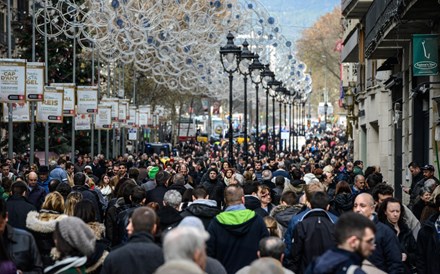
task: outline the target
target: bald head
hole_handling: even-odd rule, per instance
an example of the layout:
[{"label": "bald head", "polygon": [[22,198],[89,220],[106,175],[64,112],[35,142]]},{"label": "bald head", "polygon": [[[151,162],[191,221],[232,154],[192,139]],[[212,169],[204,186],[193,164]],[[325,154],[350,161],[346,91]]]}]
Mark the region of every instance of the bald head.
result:
[{"label": "bald head", "polygon": [[375,205],[375,203],[372,195],[368,193],[362,193],[358,195],[357,195],[355,199],[354,204],[353,211],[357,213],[361,214],[370,219],[374,211]]},{"label": "bald head", "polygon": [[34,172],[30,172],[28,175],[28,185],[31,187],[33,187],[37,185],[38,175]]}]

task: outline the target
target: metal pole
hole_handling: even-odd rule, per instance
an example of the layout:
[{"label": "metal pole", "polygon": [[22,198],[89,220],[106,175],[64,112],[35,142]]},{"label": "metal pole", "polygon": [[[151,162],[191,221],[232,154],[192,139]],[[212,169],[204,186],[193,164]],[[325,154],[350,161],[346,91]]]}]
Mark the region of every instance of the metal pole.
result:
[{"label": "metal pole", "polygon": [[295,145],[297,152],[298,150],[298,137],[300,132],[299,131],[299,105],[297,105],[297,111],[296,109],[297,116],[296,118],[297,122],[296,137],[296,141]]},{"label": "metal pole", "polygon": [[[12,103],[8,103],[8,156],[11,160],[13,157],[13,124]],[[8,46],[8,58],[12,58],[12,45],[11,36],[12,38],[11,21],[12,16],[11,9],[11,0],[7,0],[7,17]]]},{"label": "metal pole", "polygon": [[[93,160],[94,154],[94,118],[95,114],[93,112],[91,115],[91,149],[90,156]],[[92,86],[96,85],[95,84],[95,62],[94,57],[95,59],[94,42],[92,45],[92,79],[91,77]]]},{"label": "metal pole", "polygon": [[259,88],[259,84],[257,84],[255,85],[256,93],[256,129],[255,139],[256,147],[256,155],[258,159],[259,157],[259,108],[259,101],[258,96]]},{"label": "metal pole", "polygon": [[[73,82],[76,86],[76,36],[76,17],[74,17],[74,29],[73,48],[73,70],[72,74]],[[75,119],[76,111],[74,107],[74,114],[72,117],[72,123],[71,142],[71,159],[73,163],[75,160]]]},{"label": "metal pole", "polygon": [[[134,106],[136,106],[136,88],[137,76],[136,69],[134,70],[133,85],[133,90],[132,101]],[[135,139],[133,146],[134,144],[134,148],[133,152],[136,153],[137,153],[138,142],[138,138]]]},{"label": "metal pole", "polygon": [[[34,162],[35,139],[35,115],[34,117],[35,111],[35,104],[32,100],[32,102],[30,102],[31,113],[30,138],[30,164],[31,166]],[[35,62],[36,56],[35,50],[36,52],[35,45],[36,38],[35,35],[36,35],[35,30],[35,14],[36,10],[35,4],[35,0],[33,0],[32,3],[32,12],[33,10],[32,17],[32,62]]]},{"label": "metal pole", "polygon": [[269,108],[269,88],[266,88],[266,112],[265,116],[266,120],[266,136],[265,141],[266,151],[266,155],[269,155],[269,120],[268,116]]},{"label": "metal pole", "polygon": [[[287,105],[288,104],[284,103],[284,127],[287,128]],[[287,150],[287,142],[288,141],[284,142],[284,150]]]},{"label": "metal pole", "polygon": [[246,156],[248,152],[248,142],[247,137],[248,139],[247,128],[247,76],[248,75],[244,74],[244,141],[243,156]]},{"label": "metal pole", "polygon": [[[109,147],[110,139],[110,130],[107,130],[106,133],[106,158],[110,159],[110,151]],[[110,97],[110,86],[111,82],[110,75],[110,65],[108,62],[107,67],[107,76],[108,74],[107,83],[107,96]]]},{"label": "metal pole", "polygon": [[292,104],[293,103],[289,102],[289,150],[291,153],[292,149],[292,130],[293,132],[292,127]]},{"label": "metal pole", "polygon": [[[44,44],[45,64],[45,84],[48,85],[48,68],[49,64],[48,59],[48,48],[47,27],[47,22],[45,22],[44,27],[44,34],[45,32],[44,39]],[[45,163],[46,167],[48,165],[49,151],[49,123],[45,121]],[[48,4],[48,0],[45,0],[45,8],[44,6],[45,12],[45,18],[48,18],[48,13],[47,8]]]},{"label": "metal pole", "polygon": [[273,114],[272,121],[272,127],[273,131],[272,135],[273,151],[273,157],[275,157],[276,153],[276,149],[275,126],[275,96],[273,96],[272,99],[272,116]]},{"label": "metal pole", "polygon": [[230,164],[230,165],[235,166],[234,164],[233,147],[233,136],[232,121],[233,101],[232,95],[233,87],[233,74],[231,73],[229,73],[229,137],[229,147],[228,160]]},{"label": "metal pole", "polygon": [[[101,67],[100,63],[99,54],[98,55],[97,65],[98,69],[97,75],[98,77],[97,81],[98,93],[98,101],[100,97],[101,87],[100,83],[101,83],[100,79],[101,75],[100,71]],[[101,154],[102,149],[101,151],[101,129],[98,129],[98,142],[97,153],[100,154]]]},{"label": "metal pole", "polygon": [[281,136],[282,120],[282,103],[283,102],[279,101],[279,135],[278,133],[279,139],[279,151],[282,151],[282,141]]}]

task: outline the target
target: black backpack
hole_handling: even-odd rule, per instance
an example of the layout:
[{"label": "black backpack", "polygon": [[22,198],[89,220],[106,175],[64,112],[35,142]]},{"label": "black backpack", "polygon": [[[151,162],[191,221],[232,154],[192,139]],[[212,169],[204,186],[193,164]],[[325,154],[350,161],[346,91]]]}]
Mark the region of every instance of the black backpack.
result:
[{"label": "black backpack", "polygon": [[304,219],[297,224],[293,232],[293,237],[291,255],[292,270],[296,273],[304,273],[308,265],[313,262],[314,259],[323,254],[327,250],[336,246],[335,236],[334,238],[335,225],[329,217],[326,212],[322,210],[323,211],[314,211],[307,214]]}]

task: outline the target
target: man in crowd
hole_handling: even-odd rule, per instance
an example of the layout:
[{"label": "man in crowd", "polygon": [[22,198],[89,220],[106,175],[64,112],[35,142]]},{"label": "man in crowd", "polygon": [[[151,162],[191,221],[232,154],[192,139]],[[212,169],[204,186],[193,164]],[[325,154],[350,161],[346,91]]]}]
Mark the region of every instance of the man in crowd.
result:
[{"label": "man in crowd", "polygon": [[373,222],[369,219],[359,214],[349,212],[342,215],[338,220],[335,227],[335,236],[337,247],[329,250],[319,257],[310,265],[305,273],[310,274],[339,273],[348,273],[363,274],[367,273],[361,269],[362,261],[371,255],[375,248],[375,238],[376,228]]},{"label": "man in crowd", "polygon": [[[27,198],[28,196],[28,201],[34,205],[37,209],[38,210],[40,210],[43,203],[45,199],[46,193],[45,189],[37,184],[38,177],[36,173],[34,172],[30,172],[28,176],[28,193]],[[49,188],[49,183],[48,186]]]},{"label": "man in crowd", "polygon": [[157,227],[156,223],[157,217],[155,213],[152,209],[145,207],[140,207],[135,209],[129,221],[127,228],[129,239],[128,243],[121,247],[112,251],[107,257],[104,262],[101,273],[104,274],[109,274],[113,273],[117,274],[122,273],[141,273],[150,274],[154,273],[156,269],[164,263],[162,249],[154,243],[154,234],[156,233]]},{"label": "man in crowd", "polygon": [[396,235],[388,226],[378,221],[378,219],[375,213],[375,203],[371,194],[365,193],[361,193],[355,198],[353,210],[357,213],[361,214],[374,222],[376,226],[376,246],[374,252],[368,257],[369,261],[375,265],[378,268],[387,273],[404,273],[404,267],[402,261],[402,256],[400,250],[400,245]]},{"label": "man in crowd", "polygon": [[208,230],[210,237],[207,243],[208,251],[208,255],[217,259],[223,264],[228,273],[234,273],[244,266],[248,265],[257,258],[258,244],[260,240],[268,235],[268,231],[262,218],[253,211],[245,208],[244,203],[244,193],[241,187],[235,185],[231,185],[225,188],[225,201],[227,206],[225,211],[219,214],[212,220]]}]

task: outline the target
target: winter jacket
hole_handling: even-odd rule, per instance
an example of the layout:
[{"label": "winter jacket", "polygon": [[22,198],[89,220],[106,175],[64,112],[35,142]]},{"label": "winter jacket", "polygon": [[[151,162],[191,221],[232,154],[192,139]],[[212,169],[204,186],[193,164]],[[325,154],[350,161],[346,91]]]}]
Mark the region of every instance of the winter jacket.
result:
[{"label": "winter jacket", "polygon": [[54,260],[50,256],[51,249],[55,246],[53,238],[53,233],[55,230],[56,222],[68,216],[60,213],[46,210],[42,209],[39,214],[37,211],[32,211],[28,213],[26,220],[26,226],[29,232],[31,232],[34,237],[37,246],[40,252],[41,257],[44,267],[54,264]]},{"label": "winter jacket", "polygon": [[[405,273],[415,273],[411,270],[415,269],[417,244],[412,233],[412,232],[406,224],[402,224],[404,225],[400,228],[400,233],[397,235],[398,237],[399,242],[401,250],[401,253],[405,253],[407,256],[407,258],[405,262],[403,262],[405,267]],[[392,224],[388,222],[384,223],[387,225],[397,234],[397,232]]]},{"label": "winter jacket", "polygon": [[158,267],[164,263],[164,259],[162,249],[153,242],[153,236],[146,232],[137,232],[132,235],[127,243],[123,246],[110,252],[110,253],[105,260],[102,269],[101,274],[115,274],[126,273],[149,274],[154,273]]},{"label": "winter jacket", "polygon": [[24,273],[42,273],[43,269],[43,265],[38,248],[32,235],[28,232],[24,230],[14,228],[10,225],[6,223],[6,229],[4,233],[6,233],[5,244],[9,256],[15,264],[18,270],[20,270]]},{"label": "winter jacket", "polygon": [[335,195],[334,199],[330,202],[330,210],[328,210],[337,216],[339,216],[345,212],[352,211],[353,209],[353,195],[349,193],[340,193],[336,195]]},{"label": "winter jacket", "polygon": [[87,260],[88,259],[84,256],[85,257],[69,257],[63,258],[63,259],[56,262],[55,264],[44,269],[44,273],[47,274],[85,274],[85,264]]},{"label": "winter jacket", "polygon": [[349,273],[358,274],[363,274],[367,273],[360,268],[363,259],[356,253],[347,251],[339,248],[334,248],[327,251],[322,255],[315,260],[312,264],[310,264],[305,273],[308,274],[345,274]]},{"label": "winter jacket", "polygon": [[378,219],[375,214],[373,220],[376,226],[376,231],[375,238],[376,246],[374,252],[369,256],[368,260],[380,269],[386,272],[391,274],[396,273],[404,273],[404,267],[402,262],[402,258],[400,246],[398,239],[393,230],[386,225],[378,221]]},{"label": "winter jacket", "polygon": [[282,233],[283,237],[288,227],[289,223],[293,216],[295,216],[302,209],[303,205],[299,204],[297,204],[292,206],[288,205],[279,205],[273,208],[271,212],[270,211],[270,216],[274,217],[278,224],[278,227]]},{"label": "winter jacket", "polygon": [[188,216],[194,216],[200,218],[202,221],[204,225],[205,229],[207,229],[211,221],[216,215],[220,213],[220,209],[218,209],[216,202],[212,200],[198,199],[191,203],[185,210],[180,213],[183,219],[184,218]]},{"label": "winter jacket", "polygon": [[105,220],[104,225],[105,223],[106,232],[105,234],[107,238],[111,243],[111,246],[116,246],[119,242],[120,244],[120,239],[118,238],[117,219],[118,214],[129,207],[129,205],[125,204],[124,198],[120,197],[120,198],[115,199],[110,202],[111,205],[109,207],[107,211]]},{"label": "winter jacket", "polygon": [[37,185],[30,190],[29,191],[27,198],[30,203],[34,205],[37,209],[38,210],[40,210],[42,205],[43,204],[45,199],[46,193],[45,189]]},{"label": "winter jacket", "polygon": [[158,210],[157,215],[159,218],[160,222],[160,226],[159,230],[162,231],[167,231],[175,227],[179,224],[182,219],[182,218],[179,212],[174,208],[170,206],[164,206]]},{"label": "winter jacket", "polygon": [[255,211],[259,216],[264,217],[269,215],[269,212],[268,212],[262,208],[261,207],[261,202],[258,197],[251,195],[246,195],[244,196],[245,200],[245,207],[248,209]]},{"label": "winter jacket", "polygon": [[211,199],[216,201],[217,203],[217,207],[221,208],[221,206],[224,202],[224,193],[225,185],[222,181],[218,176],[216,180],[213,181],[209,180],[209,176],[206,181],[202,181],[202,186],[205,187],[210,198]]},{"label": "winter jacket", "polygon": [[[293,239],[294,230],[296,226],[311,209],[307,208],[306,209],[300,212],[296,215],[290,220],[288,228],[284,236],[284,243],[286,244],[285,255],[285,259],[283,263],[286,265],[290,264],[289,263],[287,258],[290,258],[292,249]],[[328,211],[328,215],[330,219],[331,219],[333,223],[336,223],[337,219],[337,217],[331,213],[329,212]]]},{"label": "winter jacket", "polygon": [[91,201],[95,210],[96,216],[96,221],[101,222],[102,222],[102,220],[103,212],[102,214],[103,207],[100,201],[100,199],[98,195],[95,191],[89,189],[89,187],[85,185],[75,185],[72,189],[72,191],[76,191],[81,193],[83,195],[83,199]]},{"label": "winter jacket", "polygon": [[37,208],[32,204],[23,196],[13,195],[8,199],[7,204],[8,219],[8,223],[15,228],[26,229],[26,220],[27,216],[30,211],[37,211]]},{"label": "winter jacket", "polygon": [[420,274],[436,274],[440,273],[440,244],[439,235],[437,232],[435,225],[436,220],[439,218],[440,213],[432,215],[429,219],[427,219],[422,227],[419,232],[417,242],[417,261],[416,259],[417,273]]},{"label": "winter jacket", "polygon": [[291,251],[291,257],[285,259],[288,263],[291,259],[291,263],[285,265],[295,273],[303,273],[308,265],[312,262],[314,258],[319,256],[329,249],[335,247],[336,243],[334,236],[335,224],[335,220],[330,217],[330,213],[322,209],[312,209],[303,215],[294,229],[293,234],[293,243]]},{"label": "winter jacket", "polygon": [[163,203],[163,198],[168,189],[165,185],[159,184],[153,189],[146,192],[146,199],[147,203],[152,202],[156,202],[160,205],[164,204]]},{"label": "winter jacket", "polygon": [[222,212],[215,217],[209,225],[208,230],[210,237],[207,243],[207,247],[208,255],[217,259],[221,262],[229,274],[233,274],[243,267],[250,264],[257,258],[257,254],[259,242],[262,238],[269,236],[264,220],[253,211],[248,209],[240,209]]},{"label": "winter jacket", "polygon": [[103,238],[104,233],[105,229],[104,224],[96,222],[87,223],[93,232],[96,238],[95,249],[93,253],[87,257],[87,261],[85,265],[86,269],[86,273],[100,273],[104,260],[108,256],[110,248],[110,242]]}]

